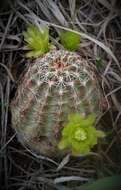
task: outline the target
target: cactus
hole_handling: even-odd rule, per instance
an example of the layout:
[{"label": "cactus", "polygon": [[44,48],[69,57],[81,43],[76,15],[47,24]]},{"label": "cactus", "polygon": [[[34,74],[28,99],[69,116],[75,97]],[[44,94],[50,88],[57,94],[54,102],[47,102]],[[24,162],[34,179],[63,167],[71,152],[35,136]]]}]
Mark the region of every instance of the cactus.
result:
[{"label": "cactus", "polygon": [[36,58],[33,62],[28,68],[25,74],[20,80],[16,94],[11,104],[12,118],[12,122],[13,128],[17,131],[19,138],[21,142],[37,152],[43,155],[49,156],[58,155],[66,153],[70,151],[69,149],[64,150],[60,150],[58,147],[61,137],[61,132],[68,119],[68,115],[75,113],[85,116],[93,112],[97,117],[101,110],[100,101],[102,94],[101,90],[99,86],[98,81],[94,67],[90,63],[75,52],[71,52],[64,50],[53,50],[40,57]]}]

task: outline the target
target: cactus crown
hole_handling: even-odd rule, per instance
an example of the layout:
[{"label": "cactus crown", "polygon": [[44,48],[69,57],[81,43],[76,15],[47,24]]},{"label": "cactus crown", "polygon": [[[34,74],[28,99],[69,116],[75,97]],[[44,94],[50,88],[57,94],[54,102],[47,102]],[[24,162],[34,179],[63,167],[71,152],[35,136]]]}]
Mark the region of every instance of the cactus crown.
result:
[{"label": "cactus crown", "polygon": [[51,51],[50,55],[49,52],[46,57],[42,59],[41,63],[39,58],[35,61],[38,61],[38,68],[37,77],[39,72],[40,73],[41,73],[40,77],[40,81],[48,83],[49,87],[54,86],[58,88],[60,93],[61,93],[60,91],[65,89],[68,85],[69,86],[72,88],[74,88],[74,83],[76,80],[80,81],[80,84],[84,86],[86,86],[91,77],[93,80],[93,75],[89,75],[89,73],[86,68],[86,61],[84,67],[84,63],[82,60],[82,65],[79,63],[81,63],[80,58],[77,54],[63,50],[59,50],[61,51]]}]

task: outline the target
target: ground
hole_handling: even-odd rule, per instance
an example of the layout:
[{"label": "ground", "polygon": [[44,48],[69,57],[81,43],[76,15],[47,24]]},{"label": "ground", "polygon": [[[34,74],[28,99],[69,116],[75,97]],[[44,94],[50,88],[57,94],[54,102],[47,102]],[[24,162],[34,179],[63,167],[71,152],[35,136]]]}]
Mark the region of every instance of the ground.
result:
[{"label": "ground", "polygon": [[[121,173],[121,130],[121,97],[121,55],[121,17],[120,13],[121,9],[121,4],[119,1],[103,0],[84,0],[80,1],[70,0],[66,1],[62,0],[40,0],[42,1],[36,0],[27,1],[23,0],[21,1],[6,1],[1,5],[0,16],[0,117],[1,121],[0,128],[0,142],[1,146],[0,153],[0,168],[1,190],[12,189],[35,189],[52,190],[56,189],[69,190],[80,186],[91,179],[92,181],[101,178]],[[57,48],[61,47],[57,37],[59,33],[62,29],[67,30],[72,28],[80,33],[81,38],[81,42],[78,50],[80,54],[91,60],[94,64],[98,73],[102,78],[101,85],[107,101],[106,108],[99,121],[107,135],[104,141],[98,144],[93,153],[85,157],[74,157],[58,158],[49,159],[28,150],[19,143],[15,132],[12,128],[11,123],[11,118],[10,103],[14,96],[16,91],[19,78],[24,71],[29,65],[30,61],[25,58],[25,45],[23,41],[22,33],[26,28],[28,22],[36,22],[42,22],[42,21],[50,27],[50,39]],[[105,105],[105,101],[101,103]]]}]

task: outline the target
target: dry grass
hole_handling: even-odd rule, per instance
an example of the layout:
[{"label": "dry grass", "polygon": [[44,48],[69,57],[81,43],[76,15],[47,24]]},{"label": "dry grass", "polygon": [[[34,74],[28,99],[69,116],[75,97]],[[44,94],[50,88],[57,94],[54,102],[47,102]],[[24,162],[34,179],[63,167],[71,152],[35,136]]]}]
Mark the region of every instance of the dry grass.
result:
[{"label": "dry grass", "polygon": [[[26,189],[59,190],[71,190],[73,186],[79,186],[87,181],[121,172],[121,123],[120,125],[121,117],[121,64],[120,65],[121,59],[121,19],[120,14],[121,8],[121,4],[116,1],[98,0],[84,0],[80,1],[72,0],[68,0],[66,4],[61,0],[43,0],[19,1],[20,0],[8,4],[8,10],[5,6],[0,13],[0,112],[1,116],[0,133],[1,144],[0,155],[0,169],[1,189],[15,189],[22,190]],[[15,132],[11,128],[11,117],[9,107],[10,102],[16,90],[18,78],[26,66],[29,64],[24,57],[24,46],[22,40],[22,31],[26,29],[26,25],[29,21],[38,24],[45,23],[51,28],[51,41],[58,47],[60,47],[59,41],[55,38],[62,29],[69,30],[72,28],[81,36],[81,42],[79,52],[92,61],[97,68],[97,71],[102,78],[102,83],[101,83],[108,105],[106,112],[100,118],[103,128],[107,132],[107,137],[102,143],[98,145],[95,152],[85,157],[73,158],[68,155],[62,160],[62,158],[54,158],[54,160],[37,155],[21,145],[17,140]]]}]

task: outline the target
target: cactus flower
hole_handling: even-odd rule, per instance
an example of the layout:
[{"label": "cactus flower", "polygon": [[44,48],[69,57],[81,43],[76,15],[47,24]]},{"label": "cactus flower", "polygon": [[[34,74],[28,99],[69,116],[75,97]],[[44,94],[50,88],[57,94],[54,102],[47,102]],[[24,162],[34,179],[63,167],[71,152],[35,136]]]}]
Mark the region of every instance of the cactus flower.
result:
[{"label": "cactus flower", "polygon": [[65,31],[60,34],[60,39],[61,43],[64,47],[64,48],[68,50],[73,51],[77,49],[80,42],[80,38],[79,34],[75,33],[71,31]]},{"label": "cactus flower", "polygon": [[68,121],[68,122],[65,126],[62,131],[62,137],[58,145],[59,149],[71,148],[69,149],[71,150],[73,155],[86,154],[88,154],[93,146],[97,144],[98,137],[103,137],[105,136],[103,132],[99,130],[95,130],[97,129],[93,126],[96,118],[94,114],[89,114],[89,115],[85,117],[80,115],[81,114],[76,113],[69,116]]},{"label": "cactus flower", "polygon": [[38,26],[30,25],[27,29],[27,31],[25,32],[23,32],[24,40],[26,42],[26,46],[28,50],[31,50],[25,55],[28,57],[37,57],[47,52],[48,52],[49,48],[49,31],[47,27],[43,26],[41,26],[41,28],[36,27]]}]

